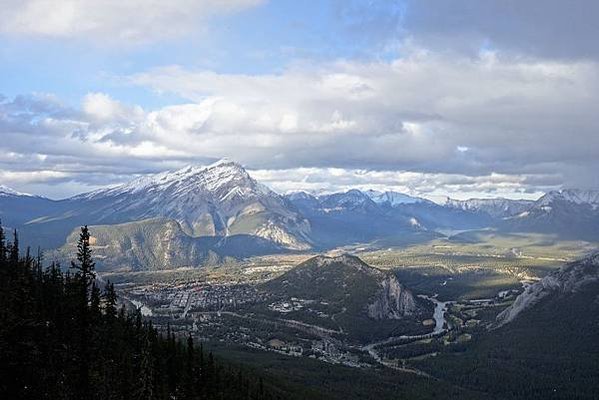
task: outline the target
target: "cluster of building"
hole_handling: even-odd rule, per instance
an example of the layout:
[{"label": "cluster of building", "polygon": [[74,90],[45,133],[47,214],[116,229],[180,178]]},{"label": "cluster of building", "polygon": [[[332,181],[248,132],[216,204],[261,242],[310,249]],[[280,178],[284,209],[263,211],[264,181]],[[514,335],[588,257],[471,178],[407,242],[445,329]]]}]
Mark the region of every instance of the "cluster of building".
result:
[{"label": "cluster of building", "polygon": [[190,312],[199,311],[210,311],[235,310],[244,305],[265,301],[266,295],[258,291],[250,285],[244,284],[220,284],[198,283],[182,286],[157,288],[146,286],[126,291],[125,297],[132,299],[136,305],[151,308],[155,315],[166,314],[176,318],[186,318]]}]

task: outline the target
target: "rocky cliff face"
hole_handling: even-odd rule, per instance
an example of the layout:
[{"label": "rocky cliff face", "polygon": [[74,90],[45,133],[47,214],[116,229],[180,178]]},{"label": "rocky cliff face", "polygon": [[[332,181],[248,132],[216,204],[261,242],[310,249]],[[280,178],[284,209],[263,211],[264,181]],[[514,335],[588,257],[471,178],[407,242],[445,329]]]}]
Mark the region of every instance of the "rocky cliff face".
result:
[{"label": "rocky cliff face", "polygon": [[367,306],[368,317],[378,320],[389,319],[399,319],[407,315],[411,315],[416,312],[417,306],[413,294],[399,283],[395,276],[389,276],[380,282],[381,289],[377,294],[373,302]]},{"label": "rocky cliff face", "polygon": [[54,221],[62,219],[74,226],[84,224],[117,224],[155,218],[165,218],[177,221],[185,233],[194,237],[211,236],[215,237],[245,234],[264,238],[289,249],[302,250],[310,247],[310,224],[287,200],[253,179],[241,165],[227,160],[223,160],[208,166],[189,166],[180,170],[145,176],[125,184],[80,195],[64,201],[70,212],[47,218]]},{"label": "rocky cliff face", "polygon": [[416,314],[418,310],[418,304],[411,291],[401,284],[395,276],[390,271],[383,271],[370,266],[357,257],[345,254],[333,257],[317,256],[305,261],[283,275],[268,282],[264,286],[269,292],[285,297],[295,297],[323,302],[345,310],[341,314],[365,317],[375,320],[397,319]]},{"label": "rocky cliff face", "polygon": [[524,292],[516,298],[513,304],[497,316],[497,325],[500,326],[510,322],[516,318],[519,314],[535,305],[544,298],[551,296],[572,294],[585,285],[590,283],[599,281],[599,252],[584,259],[567,264],[558,270],[548,275],[538,282],[526,288]]}]

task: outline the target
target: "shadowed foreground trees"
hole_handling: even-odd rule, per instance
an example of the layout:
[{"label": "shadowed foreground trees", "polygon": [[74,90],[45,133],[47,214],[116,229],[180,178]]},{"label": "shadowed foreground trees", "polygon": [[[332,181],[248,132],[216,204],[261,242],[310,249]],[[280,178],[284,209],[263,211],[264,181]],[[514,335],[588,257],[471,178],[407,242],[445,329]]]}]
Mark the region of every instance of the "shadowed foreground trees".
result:
[{"label": "shadowed foreground trees", "polygon": [[16,231],[12,242],[7,242],[0,225],[0,399],[272,399],[260,380],[250,377],[242,370],[224,367],[216,362],[211,354],[205,355],[201,346],[195,346],[190,336],[186,342],[178,340],[169,332],[162,336],[149,322],[143,321],[139,312],[131,315],[118,308],[113,284],[107,283],[102,290],[97,287],[87,227],[82,228],[78,248],[77,260],[65,274],[58,265],[52,264],[43,271],[40,257],[33,259],[28,252],[25,257],[19,257],[18,238]]}]

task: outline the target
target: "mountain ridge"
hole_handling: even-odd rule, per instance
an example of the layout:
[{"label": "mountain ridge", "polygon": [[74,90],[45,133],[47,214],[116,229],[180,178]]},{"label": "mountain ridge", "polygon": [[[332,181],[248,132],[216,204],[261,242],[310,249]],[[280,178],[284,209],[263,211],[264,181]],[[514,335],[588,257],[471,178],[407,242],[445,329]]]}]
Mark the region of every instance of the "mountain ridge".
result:
[{"label": "mountain ridge", "polygon": [[516,200],[503,198],[472,198],[464,200],[460,200],[452,199],[448,197],[444,205],[451,208],[460,209],[465,211],[482,212],[486,213],[495,218],[503,218],[512,216],[524,212],[536,202],[532,200],[526,200],[520,199]]},{"label": "mountain ridge", "polygon": [[[536,201],[500,199],[449,200],[443,205],[425,199],[396,192],[352,189],[342,192],[315,195],[307,192],[299,192],[280,195],[257,181],[240,164],[225,159],[207,166],[190,165],[178,170],[146,175],[123,184],[83,193],[64,200],[54,200],[22,193],[0,186],[0,217],[7,226],[18,228],[25,244],[50,249],[60,248],[73,230],[82,225],[113,227],[117,233],[121,224],[158,218],[176,221],[188,237],[224,237],[240,235],[254,236],[287,250],[301,251],[308,250],[324,251],[341,246],[384,241],[388,244],[426,241],[453,231],[490,228],[506,232],[534,232],[556,234],[568,239],[599,240],[599,191],[569,189],[549,192]],[[255,250],[261,254],[264,246],[260,245]]]},{"label": "mountain ridge", "polygon": [[226,236],[240,234],[250,234],[275,242],[291,249],[300,250],[309,248],[309,223],[282,197],[253,179],[242,166],[231,161],[223,160],[206,167],[189,166],[179,170],[144,176],[121,185],[97,190],[72,197],[61,202],[69,212],[65,213],[59,210],[34,221],[38,227],[47,222],[57,225],[63,222],[71,229],[77,225],[117,224],[153,218],[169,218],[179,222],[184,232],[191,236]]},{"label": "mountain ridge", "polygon": [[512,321],[516,318],[523,312],[533,307],[542,300],[548,297],[561,295],[566,297],[577,291],[582,287],[591,283],[599,281],[599,251],[581,259],[567,264],[557,270],[542,278],[541,280],[530,285],[517,297],[513,304],[503,311],[497,317],[497,325],[502,326]]}]

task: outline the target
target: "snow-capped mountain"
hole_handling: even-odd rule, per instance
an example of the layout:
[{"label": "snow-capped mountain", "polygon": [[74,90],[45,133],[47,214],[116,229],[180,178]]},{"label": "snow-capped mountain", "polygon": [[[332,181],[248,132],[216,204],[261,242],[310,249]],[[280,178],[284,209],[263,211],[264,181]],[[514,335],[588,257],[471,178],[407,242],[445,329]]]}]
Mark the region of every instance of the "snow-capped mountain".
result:
[{"label": "snow-capped mountain", "polygon": [[0,187],[0,218],[5,226],[17,227],[40,216],[57,211],[57,202],[44,197],[19,192],[1,184]]},{"label": "snow-capped mountain", "polygon": [[427,240],[448,231],[491,227],[502,230],[553,233],[576,239],[599,240],[599,191],[573,189],[550,192],[535,202],[494,199],[449,200],[443,206],[421,198],[390,191],[386,192],[351,190],[345,192],[315,195],[307,192],[298,192],[281,196],[253,179],[242,166],[232,161],[224,160],[208,166],[189,166],[179,170],[143,176],[121,185],[102,189],[58,201],[20,193],[5,187],[0,186],[0,219],[8,226],[18,228],[26,244],[51,249],[64,245],[66,237],[81,225],[101,225],[110,226],[159,218],[177,222],[183,234],[192,238],[209,237],[220,238],[245,235],[270,241],[277,248],[294,249],[325,248],[385,240]]},{"label": "snow-capped mountain", "polygon": [[303,191],[299,191],[286,194],[284,197],[295,206],[300,210],[305,209],[316,209],[319,207],[320,201],[317,197],[307,192]]},{"label": "snow-capped mountain", "polygon": [[474,212],[481,212],[486,213],[495,218],[503,218],[512,216],[523,212],[530,208],[534,203],[534,201],[528,200],[514,200],[502,198],[482,199],[475,198],[466,200],[458,200],[447,198],[444,206],[451,208]]},{"label": "snow-capped mountain", "polygon": [[563,237],[588,240],[599,240],[599,190],[590,190],[569,189],[549,192],[536,201],[529,209],[506,220],[507,225],[509,230],[516,230],[551,233],[557,234]]},{"label": "snow-capped mountain", "polygon": [[78,196],[75,201],[84,200],[88,203],[105,205],[95,209],[95,213],[101,220],[114,218],[115,214],[124,214],[131,220],[155,217],[169,217],[180,223],[184,231],[193,236],[228,236],[234,234],[249,234],[261,237],[290,248],[299,249],[308,248],[309,223],[283,198],[271,190],[255,181],[240,164],[226,160],[222,160],[206,167],[190,166],[176,171],[147,176],[137,179],[123,185]]},{"label": "snow-capped mountain", "polygon": [[421,229],[411,224],[408,218],[382,206],[376,203],[366,194],[359,190],[354,189],[349,191],[315,196],[308,193],[292,193],[285,197],[310,221],[311,235],[316,245],[325,248],[349,243],[366,242],[379,238],[397,236],[409,232],[413,232]]},{"label": "snow-capped mountain", "polygon": [[319,197],[320,207],[326,212],[344,211],[365,212],[372,212],[378,210],[377,204],[367,195],[361,191],[356,189],[353,189],[346,192],[336,193],[325,195]]},{"label": "snow-capped mountain", "polygon": [[422,198],[416,197],[393,191],[387,191],[383,192],[374,190],[368,190],[363,192],[372,199],[375,203],[380,204],[384,204],[393,207],[403,204],[410,204],[430,202],[430,201]]},{"label": "snow-capped mountain", "polygon": [[19,192],[8,187],[4,185],[0,185],[0,197],[15,196],[25,196],[32,197],[34,196],[28,194]]},{"label": "snow-capped mountain", "polygon": [[64,201],[69,212],[49,216],[37,222],[55,225],[61,221],[71,229],[78,225],[116,224],[160,217],[177,221],[185,233],[193,237],[208,236],[227,236],[242,234],[257,236],[292,249],[304,249],[309,247],[310,225],[288,201],[252,178],[242,166],[232,161],[222,160],[209,166],[189,166],[176,171],[148,175],[124,184],[79,195]]},{"label": "snow-capped mountain", "polygon": [[579,205],[588,205],[595,209],[595,208],[599,207],[599,190],[564,189],[564,190],[553,191],[549,192],[543,196],[536,202],[535,207],[551,206],[555,202],[562,202],[571,203]]},{"label": "snow-capped mountain", "polygon": [[142,194],[147,191],[157,194],[168,193],[175,204],[178,199],[204,194],[216,200],[224,202],[236,197],[245,198],[260,194],[273,194],[269,189],[253,180],[240,164],[226,160],[221,160],[208,166],[197,166],[191,165],[175,171],[170,171],[142,177],[121,185],[76,196],[75,199],[92,199],[109,196],[114,197],[123,194]]}]

